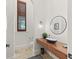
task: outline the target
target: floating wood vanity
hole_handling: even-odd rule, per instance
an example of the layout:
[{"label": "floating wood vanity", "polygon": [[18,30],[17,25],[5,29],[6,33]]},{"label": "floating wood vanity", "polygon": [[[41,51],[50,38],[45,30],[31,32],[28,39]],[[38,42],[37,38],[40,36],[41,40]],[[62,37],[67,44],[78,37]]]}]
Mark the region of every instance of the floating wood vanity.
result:
[{"label": "floating wood vanity", "polygon": [[42,38],[38,38],[37,41],[37,43],[41,45],[45,48],[47,49],[52,53],[53,53],[58,57],[60,58],[58,59],[67,59],[67,48],[64,48],[63,45],[65,44],[58,42],[55,43],[55,44],[47,42],[47,40]]}]

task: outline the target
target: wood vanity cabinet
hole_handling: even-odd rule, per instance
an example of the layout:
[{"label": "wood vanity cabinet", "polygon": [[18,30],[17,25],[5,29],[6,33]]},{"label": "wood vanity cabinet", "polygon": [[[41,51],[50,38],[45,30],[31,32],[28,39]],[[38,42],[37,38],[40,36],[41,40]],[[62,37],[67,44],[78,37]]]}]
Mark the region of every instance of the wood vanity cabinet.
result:
[{"label": "wood vanity cabinet", "polygon": [[58,59],[67,59],[67,48],[64,48],[63,46],[64,44],[60,42],[56,42],[55,44],[47,42],[47,40],[40,38],[38,38],[37,41],[37,43],[41,45],[45,48],[47,49],[52,53],[53,53],[58,57],[60,58]]}]

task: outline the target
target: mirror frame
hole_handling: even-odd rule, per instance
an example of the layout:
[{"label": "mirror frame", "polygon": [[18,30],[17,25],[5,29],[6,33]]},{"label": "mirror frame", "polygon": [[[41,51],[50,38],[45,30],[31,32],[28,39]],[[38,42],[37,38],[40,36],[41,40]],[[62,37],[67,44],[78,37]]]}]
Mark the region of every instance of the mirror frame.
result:
[{"label": "mirror frame", "polygon": [[[49,26],[52,33],[55,33],[53,34],[58,35],[64,33],[65,29],[66,31],[67,26],[67,22],[65,18],[66,17],[60,16],[55,16],[52,20],[51,18],[50,25],[51,26]],[[65,21],[66,25],[63,31],[59,33],[52,32],[54,31],[51,29],[51,27],[52,21],[57,17],[62,17]]]}]

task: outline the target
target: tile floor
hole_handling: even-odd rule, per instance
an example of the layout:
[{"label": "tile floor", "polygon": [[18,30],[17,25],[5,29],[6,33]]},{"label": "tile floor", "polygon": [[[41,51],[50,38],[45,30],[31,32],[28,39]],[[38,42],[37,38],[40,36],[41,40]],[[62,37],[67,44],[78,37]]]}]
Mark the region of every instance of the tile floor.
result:
[{"label": "tile floor", "polygon": [[26,59],[31,56],[32,56],[32,49],[30,48],[26,49],[28,48],[20,48],[15,50],[15,55],[14,59]]},{"label": "tile floor", "polygon": [[37,56],[29,58],[27,59],[42,59],[44,58],[40,55],[37,55]]},{"label": "tile floor", "polygon": [[[46,53],[42,55],[34,56],[36,57],[31,57],[32,55],[32,49],[30,48],[26,49],[28,48],[18,48],[20,49],[16,49],[15,52],[15,58],[13,59],[54,59],[52,58]],[[30,57],[32,58],[27,58]]]},{"label": "tile floor", "polygon": [[51,57],[46,53],[43,55],[38,55],[34,57],[28,58],[29,59],[55,59]]}]

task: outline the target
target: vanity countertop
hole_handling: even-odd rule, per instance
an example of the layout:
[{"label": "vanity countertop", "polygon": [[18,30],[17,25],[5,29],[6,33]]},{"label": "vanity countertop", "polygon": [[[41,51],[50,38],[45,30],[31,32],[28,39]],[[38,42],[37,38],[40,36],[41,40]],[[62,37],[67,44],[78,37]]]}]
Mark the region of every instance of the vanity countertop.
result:
[{"label": "vanity countertop", "polygon": [[64,46],[64,44],[60,42],[56,42],[55,44],[47,42],[47,40],[42,38],[38,38],[37,41],[37,43],[41,45],[45,48],[49,50],[50,52],[55,54],[55,55],[61,59],[67,59],[67,48],[62,47]]}]

